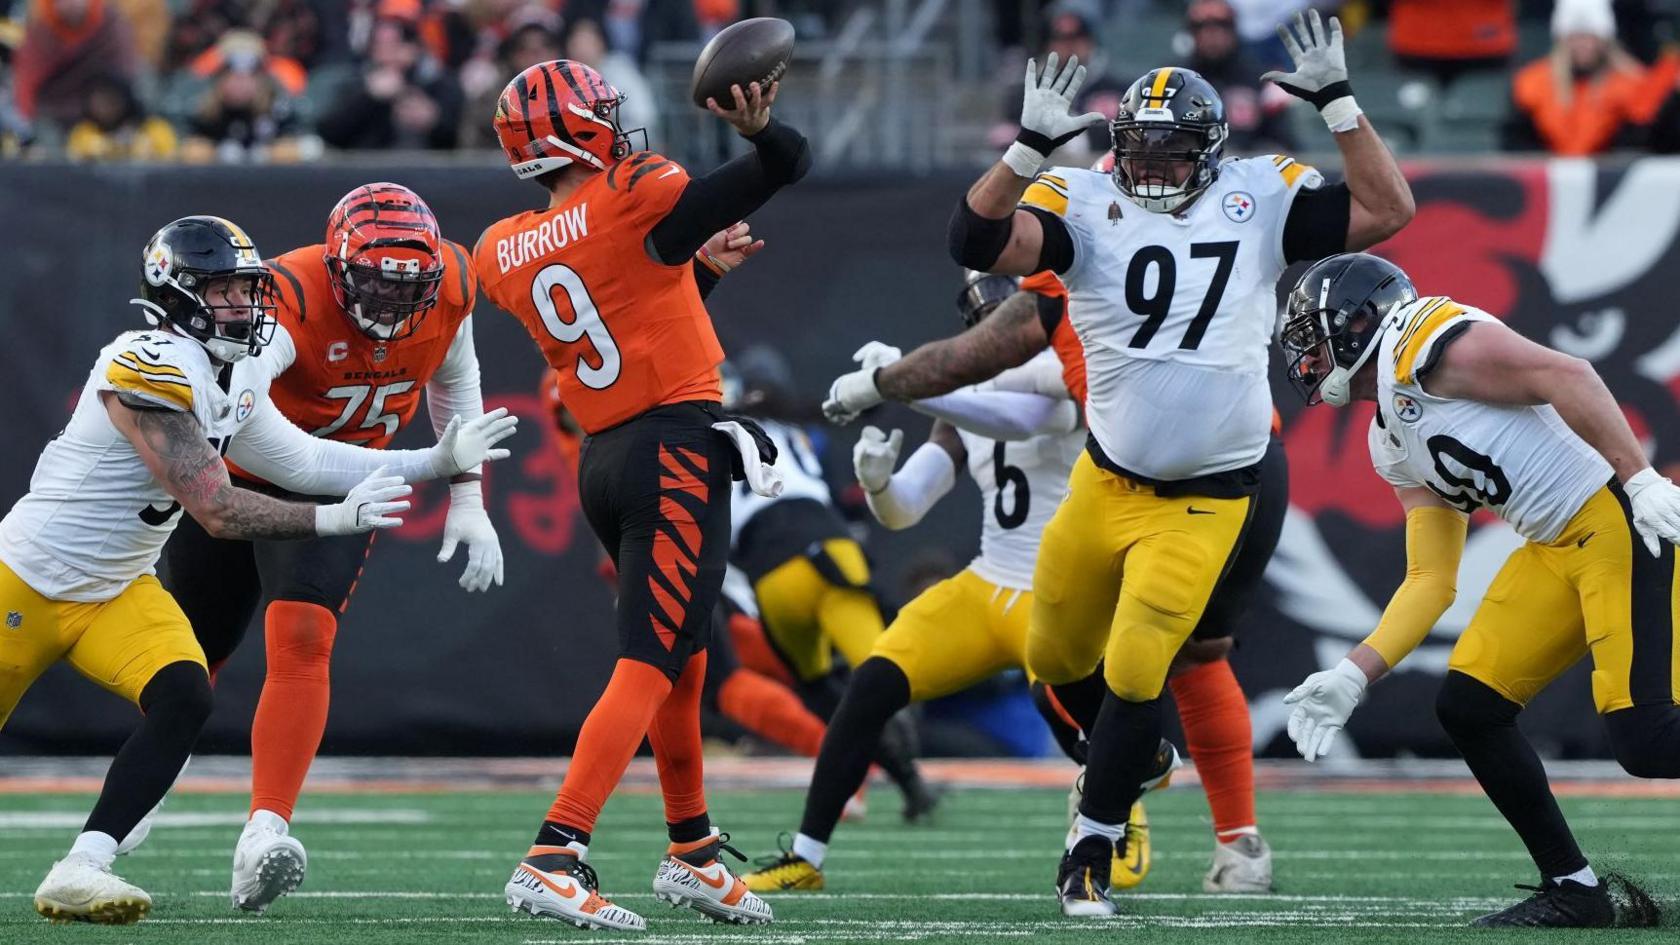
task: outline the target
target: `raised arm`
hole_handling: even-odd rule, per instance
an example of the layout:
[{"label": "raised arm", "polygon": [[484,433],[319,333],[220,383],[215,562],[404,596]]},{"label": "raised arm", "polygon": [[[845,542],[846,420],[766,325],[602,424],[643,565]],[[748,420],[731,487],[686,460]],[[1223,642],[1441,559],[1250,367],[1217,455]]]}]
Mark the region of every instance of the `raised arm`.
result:
[{"label": "raised arm", "polygon": [[201,426],[190,412],[126,404],[115,391],[101,392],[107,414],[116,429],[130,442],[159,484],[214,537],[228,539],[298,539],[352,533],[400,525],[398,515],[410,507],[403,499],[411,489],[395,477],[370,477],[350,490],[345,503],[320,505],[284,501],[233,486],[220,453],[210,444]]},{"label": "raised arm", "polygon": [[954,487],[956,473],[966,461],[966,450],[954,428],[943,421],[936,421],[926,441],[895,474],[894,469],[902,444],[903,431],[895,429],[889,436],[873,426],[865,427],[853,452],[854,469],[873,516],[887,528],[897,530],[911,527],[920,521],[929,509]]}]

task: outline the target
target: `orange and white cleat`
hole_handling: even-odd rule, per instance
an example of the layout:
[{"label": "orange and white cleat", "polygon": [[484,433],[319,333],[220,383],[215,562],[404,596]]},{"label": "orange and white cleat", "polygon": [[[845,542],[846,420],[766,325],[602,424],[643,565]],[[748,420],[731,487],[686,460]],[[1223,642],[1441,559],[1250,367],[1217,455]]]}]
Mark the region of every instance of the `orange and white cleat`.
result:
[{"label": "orange and white cleat", "polygon": [[672,843],[654,878],[653,889],[655,897],[676,906],[688,906],[714,922],[740,924],[767,924],[773,921],[772,908],[721,862],[719,855],[724,849],[743,861],[746,857],[727,844],[728,836],[713,828],[711,836],[704,840],[683,844]]},{"label": "orange and white cleat", "polygon": [[568,847],[538,845],[532,847],[516,868],[504,889],[506,901],[515,912],[523,910],[534,916],[552,917],[584,929],[627,931],[644,931],[647,923],[641,916],[614,904],[598,894],[598,880],[593,869],[579,859],[575,851]]}]

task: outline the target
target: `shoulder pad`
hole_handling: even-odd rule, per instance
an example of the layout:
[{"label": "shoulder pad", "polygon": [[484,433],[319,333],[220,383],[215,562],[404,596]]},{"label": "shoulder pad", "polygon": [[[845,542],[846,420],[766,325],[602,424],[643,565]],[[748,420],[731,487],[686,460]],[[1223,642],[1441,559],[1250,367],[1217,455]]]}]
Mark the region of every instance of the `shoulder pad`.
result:
[{"label": "shoulder pad", "polygon": [[1068,210],[1070,194],[1069,179],[1066,169],[1057,168],[1050,172],[1041,173],[1025,191],[1020,201],[1020,205],[1038,208],[1060,216],[1065,216]]},{"label": "shoulder pad", "polygon": [[163,332],[134,332],[121,337],[111,348],[102,374],[106,388],[161,408],[192,411],[194,402],[193,374],[203,368],[204,355],[191,340],[171,336]]},{"label": "shoulder pad", "polygon": [[1403,313],[1404,319],[1400,325],[1390,330],[1399,332],[1393,346],[1395,380],[1403,384],[1415,384],[1420,367],[1428,362],[1429,353],[1434,341],[1445,327],[1466,317],[1470,312],[1447,297],[1429,297],[1414,302],[1410,311]]}]

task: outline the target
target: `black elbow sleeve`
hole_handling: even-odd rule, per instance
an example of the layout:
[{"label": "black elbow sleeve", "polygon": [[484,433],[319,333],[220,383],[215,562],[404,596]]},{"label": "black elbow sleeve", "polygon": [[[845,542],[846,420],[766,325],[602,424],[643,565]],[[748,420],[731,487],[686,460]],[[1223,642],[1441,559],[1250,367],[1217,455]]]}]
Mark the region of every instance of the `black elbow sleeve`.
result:
[{"label": "black elbow sleeve", "polygon": [[810,149],[807,139],[795,129],[772,118],[763,129],[748,138],[755,148],[766,176],[775,186],[784,186],[797,182],[807,173],[811,165]]},{"label": "black elbow sleeve", "polygon": [[987,218],[975,212],[969,205],[965,195],[952,217],[948,229],[948,248],[952,259],[964,267],[979,271],[988,271],[996,262],[1008,244],[1013,229],[1013,215],[998,219]]}]

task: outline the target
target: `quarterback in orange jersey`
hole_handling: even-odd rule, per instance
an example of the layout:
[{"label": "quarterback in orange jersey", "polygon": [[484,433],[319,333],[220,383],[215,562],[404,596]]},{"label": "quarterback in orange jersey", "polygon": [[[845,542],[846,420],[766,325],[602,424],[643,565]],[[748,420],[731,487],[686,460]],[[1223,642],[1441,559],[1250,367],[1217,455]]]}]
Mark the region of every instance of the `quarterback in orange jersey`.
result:
[{"label": "quarterback in orange jersey", "polygon": [[[272,375],[271,398],[286,417],[315,436],[382,450],[414,416],[424,390],[433,427],[441,434],[454,424],[484,415],[470,316],[478,283],[466,249],[442,238],[431,210],[415,192],[396,184],[374,183],[355,188],[341,199],[329,217],[325,243],[295,249],[270,262],[277,288],[277,333],[262,360]],[[192,624],[212,668],[233,653],[260,599],[269,597],[264,619],[268,670],[252,726],[253,784],[251,815],[235,849],[231,894],[234,907],[259,912],[303,881],[307,855],[287,826],[325,728],[329,699],[329,663],[339,615],[344,612],[370,546],[368,535],[297,542],[222,541],[185,520],[166,548],[170,587]],[[467,544],[468,562],[459,584],[478,592],[502,580],[502,552],[485,510],[479,473],[471,470],[452,479],[441,561],[448,561],[459,544]],[[277,494],[281,491],[235,466],[235,480],[247,488]]]},{"label": "quarterback in orange jersey", "polygon": [[652,882],[655,896],[730,923],[768,923],[772,911],[720,861],[725,839],[710,823],[703,785],[699,713],[713,615],[728,561],[732,476],[766,496],[778,493],[774,447],[750,419],[727,416],[720,406],[722,352],[702,299],[713,273],[697,278],[692,257],[715,232],[745,218],[809,168],[809,147],[801,134],[769,117],[778,86],[734,88],[729,109],[710,101],[709,108],[751,143],[752,151],[697,178],[657,153],[633,153],[617,117],[622,95],[592,69],[571,60],[535,64],[511,80],[499,100],[493,123],[516,177],[537,182],[547,194],[546,207],[496,222],[473,251],[486,296],[520,320],[558,374],[561,397],[588,437],[581,450],[580,499],[588,521],[617,567],[618,661],[605,690],[583,725],[564,780],[532,846],[504,887],[512,907],[594,929],[643,930],[644,918],[601,897],[587,854],[597,816],[645,736],[650,742],[659,772],[670,844]]}]

